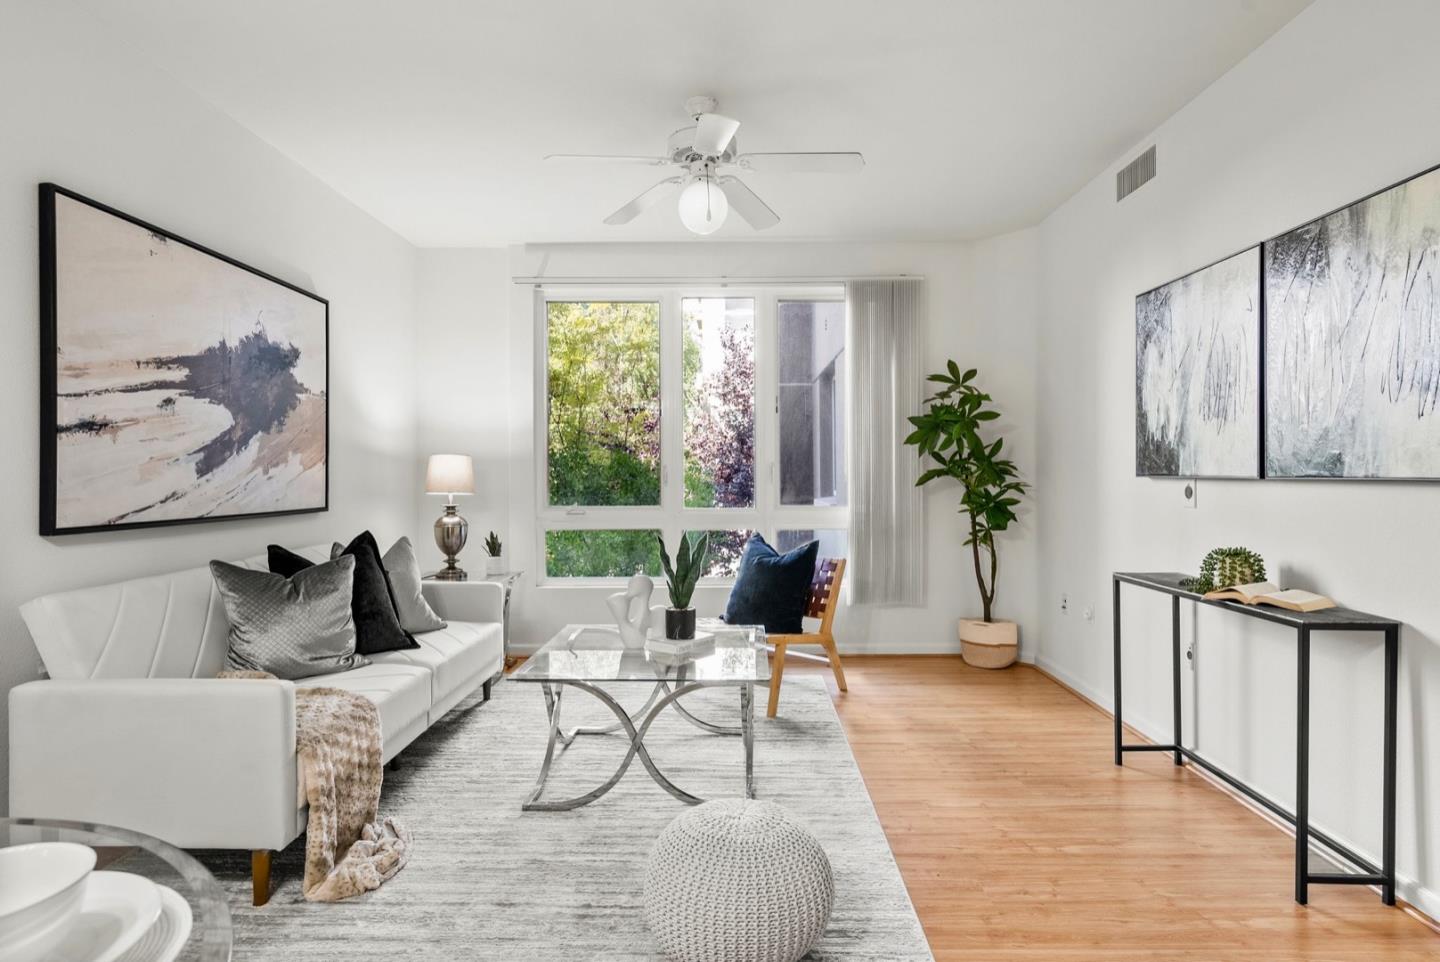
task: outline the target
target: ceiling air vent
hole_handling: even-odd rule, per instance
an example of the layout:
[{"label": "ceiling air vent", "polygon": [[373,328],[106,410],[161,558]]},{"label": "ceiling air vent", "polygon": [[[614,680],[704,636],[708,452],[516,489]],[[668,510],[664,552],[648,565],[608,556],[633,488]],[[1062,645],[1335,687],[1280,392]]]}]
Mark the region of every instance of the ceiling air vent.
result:
[{"label": "ceiling air vent", "polygon": [[1156,148],[1152,145],[1129,164],[1117,173],[1117,202],[1123,199],[1153,178],[1156,173]]}]

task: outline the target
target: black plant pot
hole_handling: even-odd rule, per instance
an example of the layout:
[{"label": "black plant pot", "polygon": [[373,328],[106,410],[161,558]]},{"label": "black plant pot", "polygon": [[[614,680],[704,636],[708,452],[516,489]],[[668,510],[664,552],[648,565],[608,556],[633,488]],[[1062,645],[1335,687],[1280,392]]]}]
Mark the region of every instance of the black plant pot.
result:
[{"label": "black plant pot", "polygon": [[688,640],[695,638],[696,626],[696,610],[692,608],[677,609],[668,607],[665,612],[666,627],[665,634],[667,639],[676,640]]}]

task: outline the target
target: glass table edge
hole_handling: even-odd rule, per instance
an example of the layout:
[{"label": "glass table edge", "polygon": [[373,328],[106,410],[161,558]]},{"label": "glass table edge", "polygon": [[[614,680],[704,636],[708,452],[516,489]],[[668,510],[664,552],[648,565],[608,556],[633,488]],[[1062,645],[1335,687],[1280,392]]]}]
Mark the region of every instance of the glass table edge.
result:
[{"label": "glass table edge", "polygon": [[165,862],[179,874],[192,889],[189,893],[199,905],[204,916],[195,920],[200,930],[200,962],[228,962],[232,959],[234,930],[232,917],[226,896],[218,881],[204,865],[183,849],[148,834],[101,823],[59,819],[5,816],[0,818],[0,825],[80,833],[100,837],[147,851]]},{"label": "glass table edge", "polygon": [[[572,675],[538,674],[527,671],[539,655],[572,639],[580,632],[590,630],[615,634],[618,641],[619,631],[615,625],[603,623],[568,623],[532,653],[527,654],[525,663],[506,676],[509,681],[559,684],[564,683],[601,684],[677,682],[673,669],[694,661],[681,661],[669,666],[670,670],[664,675],[610,678],[588,678]],[[748,647],[755,651],[769,652],[766,629],[760,625],[729,625],[704,618],[697,625],[697,629],[703,631],[748,632],[750,637],[748,645],[716,646],[721,647]],[[747,685],[769,685],[773,676],[766,661],[764,677],[711,679],[685,678],[684,684],[705,687],[733,687]],[[622,646],[613,650],[624,651],[646,650]]]}]

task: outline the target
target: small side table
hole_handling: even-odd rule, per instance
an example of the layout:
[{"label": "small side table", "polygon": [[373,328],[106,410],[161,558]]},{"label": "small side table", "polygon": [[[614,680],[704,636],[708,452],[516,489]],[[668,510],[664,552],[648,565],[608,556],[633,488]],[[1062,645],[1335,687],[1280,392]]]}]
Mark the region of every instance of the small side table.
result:
[{"label": "small side table", "polygon": [[[525,572],[518,570],[491,575],[472,576],[466,580],[477,582],[484,582],[500,584],[504,590],[502,622],[504,661],[504,670],[508,672],[519,659],[510,653],[510,607],[513,588]],[[423,580],[432,581],[438,580],[433,573],[423,575]]]}]

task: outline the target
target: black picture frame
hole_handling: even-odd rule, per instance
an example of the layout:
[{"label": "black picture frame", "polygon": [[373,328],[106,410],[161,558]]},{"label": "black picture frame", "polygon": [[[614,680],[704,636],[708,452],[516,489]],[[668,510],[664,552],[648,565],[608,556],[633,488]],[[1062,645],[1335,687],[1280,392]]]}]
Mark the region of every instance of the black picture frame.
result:
[{"label": "black picture frame", "polygon": [[[44,537],[107,532],[320,513],[330,510],[330,322],[328,300],[299,286],[170,231],[54,183],[45,182],[38,186],[39,225],[38,238],[39,266],[39,448],[40,452],[39,533]],[[322,503],[316,506],[257,512],[232,513],[131,522],[61,526],[57,514],[59,426],[57,413],[59,374],[59,270],[57,244],[57,199],[63,197],[84,205],[280,287],[317,302],[323,310],[325,402],[324,409],[324,481]]]}]

